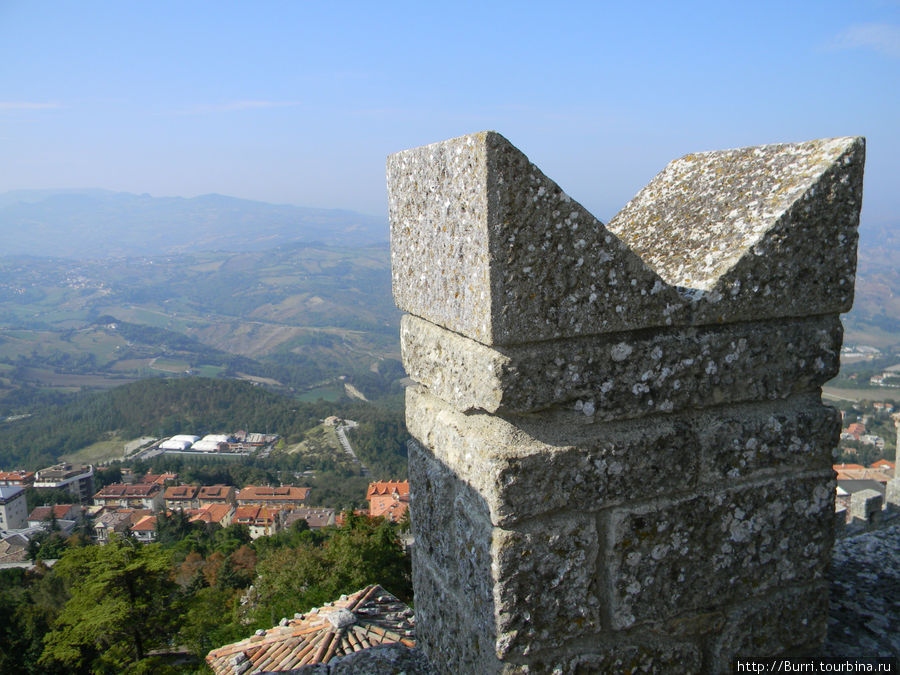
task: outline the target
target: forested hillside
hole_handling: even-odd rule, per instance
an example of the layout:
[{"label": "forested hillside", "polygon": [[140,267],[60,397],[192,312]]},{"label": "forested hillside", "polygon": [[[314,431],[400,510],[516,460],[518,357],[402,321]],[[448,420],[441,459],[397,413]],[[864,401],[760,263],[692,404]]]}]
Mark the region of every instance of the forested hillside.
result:
[{"label": "forested hillside", "polygon": [[357,420],[360,424],[353,437],[362,458],[375,470],[405,473],[405,429],[400,412],[388,410],[357,401],[303,403],[242,380],[195,378],[147,379],[104,392],[78,395],[71,402],[49,406],[32,416],[0,423],[0,468],[21,468],[36,469],[52,463],[61,455],[73,452],[113,433],[122,438],[159,437],[183,433],[227,433],[240,429],[278,433],[288,445],[300,441],[304,433],[330,414]]}]

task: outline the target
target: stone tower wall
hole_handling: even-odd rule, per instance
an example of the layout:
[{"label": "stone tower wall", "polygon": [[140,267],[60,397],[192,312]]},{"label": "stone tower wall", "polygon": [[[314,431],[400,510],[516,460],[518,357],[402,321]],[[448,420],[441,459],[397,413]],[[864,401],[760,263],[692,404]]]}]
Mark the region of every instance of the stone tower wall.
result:
[{"label": "stone tower wall", "polygon": [[828,592],[823,577],[832,544],[834,485],[831,464],[840,429],[840,414],[821,403],[820,386],[837,373],[843,331],[838,316],[852,306],[864,149],[861,138],[844,138],[689,155],[671,163],[606,226],[570,198],[500,134],[485,132],[395,154],[388,159],[394,301],[405,311],[400,336],[405,367],[417,385],[407,390],[414,551],[414,583],[419,642],[440,672],[616,672],[638,667],[660,672],[725,672],[734,655],[771,655],[815,646],[824,637]]}]

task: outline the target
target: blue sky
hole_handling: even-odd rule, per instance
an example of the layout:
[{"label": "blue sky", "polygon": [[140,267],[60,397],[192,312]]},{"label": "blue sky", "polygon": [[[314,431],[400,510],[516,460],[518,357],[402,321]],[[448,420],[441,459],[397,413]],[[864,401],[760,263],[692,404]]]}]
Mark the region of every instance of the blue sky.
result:
[{"label": "blue sky", "polygon": [[606,221],[672,158],[694,151],[831,136],[866,135],[869,142],[863,222],[900,223],[900,1],[789,2],[495,3],[131,2],[0,2],[0,191],[23,188],[96,187],[157,195],[194,195],[213,192],[266,201],[352,209],[386,216],[384,161],[391,152],[484,129],[499,130],[574,197]]}]

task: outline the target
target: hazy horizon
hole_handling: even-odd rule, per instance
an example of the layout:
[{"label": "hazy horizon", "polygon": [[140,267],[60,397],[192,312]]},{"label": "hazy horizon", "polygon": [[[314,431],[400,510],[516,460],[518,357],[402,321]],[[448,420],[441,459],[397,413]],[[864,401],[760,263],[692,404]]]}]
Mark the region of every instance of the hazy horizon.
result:
[{"label": "hazy horizon", "polygon": [[0,153],[0,192],[19,189],[94,188],[158,196],[226,195],[274,204],[350,210],[386,219],[384,164],[389,153],[486,129],[500,131],[575,199],[606,222],[669,161],[690,152],[860,134],[869,140],[863,223],[894,224],[900,211],[900,192],[894,188],[900,171],[900,2],[869,0],[860,3],[822,2],[731,4],[711,3],[569,3],[552,8],[508,2],[435,8],[414,3],[318,5],[304,3],[127,5],[105,2],[35,4],[16,1],[0,4]]}]

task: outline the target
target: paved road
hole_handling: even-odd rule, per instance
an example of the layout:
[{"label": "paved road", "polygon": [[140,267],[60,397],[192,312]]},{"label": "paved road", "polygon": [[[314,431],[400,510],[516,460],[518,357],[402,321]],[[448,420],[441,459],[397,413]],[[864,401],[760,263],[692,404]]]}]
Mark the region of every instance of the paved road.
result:
[{"label": "paved road", "polygon": [[344,450],[354,461],[360,465],[363,476],[369,476],[371,471],[363,464],[356,455],[346,435],[346,430],[358,426],[356,422],[349,420],[345,420],[345,424],[336,427],[336,433],[340,443]]}]

